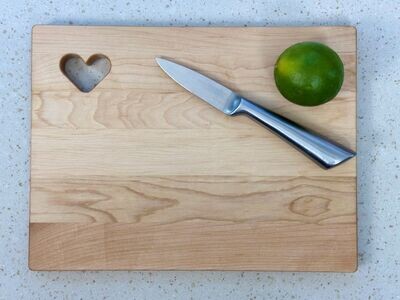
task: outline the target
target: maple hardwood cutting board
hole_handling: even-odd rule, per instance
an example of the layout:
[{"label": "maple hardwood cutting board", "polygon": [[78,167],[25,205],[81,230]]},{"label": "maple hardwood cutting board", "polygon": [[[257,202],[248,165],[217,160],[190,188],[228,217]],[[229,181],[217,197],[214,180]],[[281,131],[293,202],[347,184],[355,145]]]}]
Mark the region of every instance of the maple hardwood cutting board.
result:
[{"label": "maple hardwood cutting board", "polygon": [[[157,65],[154,58],[160,56],[173,59],[218,80],[248,98],[333,139],[353,149],[356,145],[356,33],[353,27],[220,28],[180,28],[37,26],[33,28],[32,55],[32,134],[29,265],[32,270],[120,270],[124,269],[229,270],[339,271],[350,272],[357,268],[356,186],[356,158],[328,171],[323,170],[274,135],[244,116],[228,117],[190,94],[169,78]],[[342,90],[333,101],[318,107],[300,107],[285,100],[276,89],[273,78],[274,63],[281,52],[294,43],[308,40],[324,42],[338,52],[345,65],[345,80]],[[85,60],[94,54],[103,55],[111,61],[111,72],[89,93],[82,92],[61,72],[62,60],[69,54],[77,54]]]}]

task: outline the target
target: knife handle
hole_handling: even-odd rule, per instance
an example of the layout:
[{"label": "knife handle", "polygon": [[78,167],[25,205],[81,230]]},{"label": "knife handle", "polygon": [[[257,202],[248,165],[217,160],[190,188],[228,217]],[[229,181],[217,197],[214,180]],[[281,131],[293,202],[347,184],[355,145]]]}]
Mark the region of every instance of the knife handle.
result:
[{"label": "knife handle", "polygon": [[323,168],[328,169],[336,166],[355,156],[357,154],[349,149],[315,133],[299,125],[294,122],[283,117],[256,104],[247,99],[241,98],[238,106],[232,111],[232,115],[244,113],[257,121],[263,125],[268,129],[288,142]]}]

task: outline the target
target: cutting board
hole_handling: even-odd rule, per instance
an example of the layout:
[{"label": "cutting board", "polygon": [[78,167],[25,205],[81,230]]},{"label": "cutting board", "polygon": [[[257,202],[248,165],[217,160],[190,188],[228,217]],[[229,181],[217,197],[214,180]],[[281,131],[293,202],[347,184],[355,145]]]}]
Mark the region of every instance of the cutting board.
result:
[{"label": "cutting board", "polygon": [[[353,149],[356,145],[356,33],[353,27],[199,28],[34,26],[32,40],[32,134],[29,267],[34,270],[249,270],[316,271],[352,272],[357,265],[356,191],[356,159],[328,171],[322,169],[265,129],[244,116],[228,117],[190,94],[175,83],[157,66],[154,57],[161,56],[180,62],[217,80],[250,99],[333,139]],[[308,40],[324,42],[339,53],[345,68],[345,80],[342,90],[333,101],[318,107],[300,107],[285,100],[276,89],[273,78],[274,63],[281,52],[294,43]],[[106,56],[111,64],[110,73],[90,92],[82,92],[68,79],[60,68],[66,55],[77,54],[85,60],[94,54]]]}]

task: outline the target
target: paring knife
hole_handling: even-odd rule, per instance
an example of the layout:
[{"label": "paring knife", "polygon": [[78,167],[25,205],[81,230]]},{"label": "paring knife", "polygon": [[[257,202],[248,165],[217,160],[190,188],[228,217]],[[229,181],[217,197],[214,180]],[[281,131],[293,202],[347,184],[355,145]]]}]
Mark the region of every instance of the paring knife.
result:
[{"label": "paring knife", "polygon": [[262,107],[243,97],[215,81],[195,71],[176,63],[163,58],[156,58],[157,62],[164,72],[184,88],[190,92],[224,113],[231,116],[242,114],[248,115],[285,140],[314,161],[322,167],[328,169],[338,165],[355,156],[356,153],[305,128],[267,109]]}]

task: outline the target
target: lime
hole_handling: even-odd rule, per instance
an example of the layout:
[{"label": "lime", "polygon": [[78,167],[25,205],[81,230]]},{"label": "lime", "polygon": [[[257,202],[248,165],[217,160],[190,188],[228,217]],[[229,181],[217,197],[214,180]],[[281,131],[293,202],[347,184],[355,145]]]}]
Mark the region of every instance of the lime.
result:
[{"label": "lime", "polygon": [[274,74],[276,85],[280,92],[285,98],[294,103],[305,106],[316,106],[327,102],[334,98],[338,93],[342,85],[344,77],[344,70],[342,61],[336,52],[327,46],[323,44],[315,42],[301,42],[293,45],[285,50],[279,57],[275,65]]}]

